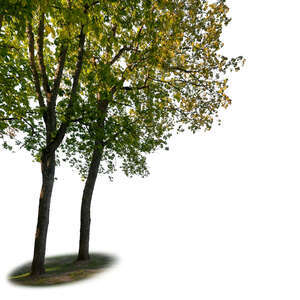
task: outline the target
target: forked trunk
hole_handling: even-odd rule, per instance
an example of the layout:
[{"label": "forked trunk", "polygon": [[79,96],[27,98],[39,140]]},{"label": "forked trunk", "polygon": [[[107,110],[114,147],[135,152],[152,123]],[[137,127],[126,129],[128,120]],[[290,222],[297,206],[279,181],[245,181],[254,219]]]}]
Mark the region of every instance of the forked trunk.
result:
[{"label": "forked trunk", "polygon": [[77,259],[78,261],[89,260],[89,247],[90,229],[90,225],[91,221],[90,214],[91,202],[95,184],[97,177],[99,169],[100,162],[102,157],[103,149],[99,142],[95,144],[93,153],[92,160],[90,165],[87,179],[85,185],[82,198],[81,212],[80,236],[78,257]]},{"label": "forked trunk", "polygon": [[44,273],[45,271],[44,263],[45,261],[46,243],[48,227],[49,219],[49,213],[51,197],[53,187],[55,171],[55,152],[51,153],[43,153],[41,161],[42,177],[42,187],[39,202],[38,219],[35,238],[34,254],[31,269],[31,276],[38,276]]}]

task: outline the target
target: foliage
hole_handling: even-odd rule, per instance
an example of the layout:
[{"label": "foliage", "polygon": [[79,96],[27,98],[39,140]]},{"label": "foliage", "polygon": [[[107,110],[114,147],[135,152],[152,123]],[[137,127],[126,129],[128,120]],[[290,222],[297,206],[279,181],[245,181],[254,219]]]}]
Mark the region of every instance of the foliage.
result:
[{"label": "foliage", "polygon": [[[65,141],[59,149],[61,158],[80,170],[82,175],[86,176],[96,141],[100,142],[98,151],[103,151],[100,172],[112,174],[119,165],[127,175],[147,175],[146,154],[161,148],[167,149],[167,142],[173,132],[181,132],[187,129],[195,132],[201,128],[209,130],[221,108],[227,108],[232,102],[225,92],[228,86],[228,70],[239,70],[243,57],[230,58],[220,55],[222,29],[229,23],[228,10],[224,0],[219,0],[211,4],[205,0],[174,0],[146,1],[139,0],[107,1],[57,1],[9,1],[19,8],[10,9],[10,5],[1,9],[2,18],[0,64],[0,131],[6,148],[12,147],[11,139],[28,150],[39,160],[42,148],[57,138],[63,125],[66,131]],[[36,84],[28,51],[30,42],[25,30],[26,26],[19,21],[25,17],[28,22],[32,22],[33,33],[38,42],[41,12],[45,17],[42,50],[45,68],[41,68],[36,72],[40,82]],[[47,129],[44,112],[50,107],[41,105],[37,91],[39,85],[43,87],[42,98],[47,100],[47,92],[54,92],[59,62],[65,50],[66,54],[62,75],[54,105],[55,119],[50,138],[47,143]],[[80,80],[74,91],[74,79],[78,54],[79,35],[84,35],[85,43]],[[98,107],[105,102],[108,106],[103,111]],[[39,52],[39,43],[35,42],[35,51]]]},{"label": "foliage", "polygon": [[88,3],[92,1],[77,1],[73,3],[69,1],[23,1],[10,0],[7,4],[1,7],[0,64],[0,131],[4,148],[12,149],[14,145],[24,147],[33,154],[36,159],[40,159],[42,150],[48,147],[48,151],[55,151],[62,141],[75,111],[81,71],[84,58],[85,28],[92,17],[92,13],[87,12],[93,8]]},{"label": "foliage", "polygon": [[[220,109],[229,107],[231,100],[225,93],[228,86],[227,70],[239,70],[243,58],[239,57],[230,59],[218,53],[223,46],[221,39],[222,29],[231,20],[227,17],[228,9],[224,0],[208,5],[208,1],[191,0],[186,1],[124,1],[121,6],[118,1],[109,2],[105,8],[99,7],[99,13],[104,20],[101,32],[96,32],[91,26],[88,35],[88,49],[92,63],[85,65],[83,76],[86,84],[83,88],[79,112],[85,112],[79,123],[70,128],[70,133],[62,149],[65,154],[64,160],[68,160],[71,164],[79,169],[84,178],[87,174],[94,149],[94,140],[101,140],[99,151],[103,151],[100,172],[111,174],[120,166],[126,175],[147,175],[146,154],[161,148],[168,149],[167,142],[173,133],[188,130],[195,132],[202,128],[209,131]],[[103,128],[96,127],[100,116],[96,109],[98,93],[100,101],[108,100],[108,107]]]}]

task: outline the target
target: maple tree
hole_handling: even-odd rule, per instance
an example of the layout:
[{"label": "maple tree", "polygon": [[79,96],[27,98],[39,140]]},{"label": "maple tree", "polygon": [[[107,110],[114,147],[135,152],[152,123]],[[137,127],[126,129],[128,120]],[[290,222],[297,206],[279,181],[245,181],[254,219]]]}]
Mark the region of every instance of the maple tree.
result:
[{"label": "maple tree", "polygon": [[150,1],[133,0],[115,1],[81,1],[62,0],[48,1],[11,0],[0,9],[0,132],[5,149],[12,149],[16,146],[25,147],[41,164],[43,182],[39,202],[39,213],[31,275],[43,274],[51,195],[54,182],[55,167],[62,161],[67,161],[78,169],[86,180],[82,198],[80,243],[78,260],[89,259],[90,207],[93,191],[98,173],[112,173],[120,166],[126,175],[147,175],[146,154],[160,148],[167,148],[167,142],[173,133],[188,130],[210,129],[220,109],[232,103],[225,91],[228,86],[227,70],[239,70],[242,57],[228,58],[218,53],[224,44],[220,40],[223,27],[231,20],[227,17],[228,9],[224,0],[209,4],[206,0],[172,0]]},{"label": "maple tree", "polygon": [[49,216],[50,202],[54,181],[56,162],[56,151],[62,142],[70,124],[76,121],[72,117],[76,108],[80,86],[80,75],[84,58],[84,49],[86,37],[85,26],[93,15],[92,11],[93,1],[77,1],[75,8],[70,1],[21,1],[11,0],[5,5],[1,7],[1,50],[0,63],[1,67],[0,116],[0,128],[4,148],[12,149],[15,144],[22,147],[31,152],[36,159],[41,162],[42,180],[42,185],[39,202],[39,208],[31,275],[39,275],[44,273],[44,264]]},{"label": "maple tree", "polygon": [[[102,43],[90,44],[92,64],[82,71],[87,84],[83,92],[86,96],[81,104],[80,113],[85,112],[80,122],[71,128],[71,132],[62,148],[66,155],[64,159],[77,168],[86,180],[82,197],[80,238],[78,260],[89,259],[90,209],[93,192],[98,173],[110,175],[120,167],[128,176],[137,175],[145,176],[149,174],[146,162],[146,155],[160,148],[168,149],[167,144],[168,140],[174,132],[181,132],[187,129],[193,132],[203,128],[209,131],[221,108],[227,108],[231,101],[224,91],[228,88],[227,70],[238,70],[244,58],[240,57],[230,59],[218,53],[224,44],[220,40],[223,27],[231,20],[227,16],[228,8],[223,0],[209,5],[207,1],[192,1],[147,1],[140,5],[125,3],[121,5],[117,2],[112,2],[105,7],[109,12],[102,32],[97,34],[93,39]],[[92,31],[90,37],[96,33]]]}]

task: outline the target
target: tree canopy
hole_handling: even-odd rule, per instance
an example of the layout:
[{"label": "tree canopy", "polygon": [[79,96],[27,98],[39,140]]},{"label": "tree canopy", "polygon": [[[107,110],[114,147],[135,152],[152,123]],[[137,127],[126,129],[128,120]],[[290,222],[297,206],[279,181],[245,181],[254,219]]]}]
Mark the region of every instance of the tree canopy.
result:
[{"label": "tree canopy", "polygon": [[[87,36],[90,64],[86,64],[83,70],[83,75],[85,84],[82,88],[82,95],[78,117],[79,122],[70,128],[70,132],[62,149],[65,154],[64,159],[79,169],[82,175],[86,177],[94,148],[94,138],[100,139],[103,152],[100,172],[111,174],[119,165],[126,175],[147,175],[146,154],[161,148],[168,149],[167,144],[168,139],[175,131],[180,132],[186,129],[194,132],[202,128],[208,130],[217,119],[219,110],[230,106],[231,100],[226,94],[228,83],[228,70],[239,70],[243,57],[228,58],[218,53],[223,46],[221,39],[222,30],[231,20],[227,17],[228,9],[223,0],[209,5],[206,1],[188,1],[125,1],[124,6],[115,1],[108,3],[104,14],[103,8],[99,7],[103,14],[103,26],[101,32],[94,31],[91,25]],[[97,101],[107,102],[107,110],[103,126],[97,127],[101,113],[95,109]]]},{"label": "tree canopy", "polygon": [[[239,70],[243,57],[227,58],[219,53],[223,45],[221,38],[223,27],[229,23],[228,8],[224,0],[211,3],[205,0],[117,1],[47,1],[9,0],[1,7],[0,86],[0,132],[5,149],[12,149],[15,144],[25,148],[32,153],[36,160],[40,160],[41,149],[45,148],[48,140],[57,141],[56,149],[67,133],[65,142],[59,150],[61,159],[76,167],[85,177],[93,150],[95,136],[102,136],[101,143],[104,147],[101,172],[112,173],[116,168],[116,158],[121,158],[121,167],[127,175],[134,174],[147,175],[145,154],[159,148],[166,148],[167,141],[173,132],[188,129],[193,132],[202,128],[209,130],[216,119],[220,108],[227,108],[232,101],[226,94],[228,83],[227,74],[229,70]],[[107,110],[104,123],[99,132],[96,125],[100,116],[96,106],[99,99],[107,101]],[[48,132],[45,123],[47,115],[52,115],[52,127]],[[82,68],[80,81],[75,67]],[[81,46],[82,53],[77,52]]]}]

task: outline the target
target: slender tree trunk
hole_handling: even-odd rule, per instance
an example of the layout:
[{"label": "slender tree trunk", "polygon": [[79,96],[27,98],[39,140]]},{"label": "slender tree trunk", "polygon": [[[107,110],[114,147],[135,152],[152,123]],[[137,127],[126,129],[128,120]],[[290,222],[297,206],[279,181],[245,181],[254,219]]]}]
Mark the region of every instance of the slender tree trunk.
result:
[{"label": "slender tree trunk", "polygon": [[42,177],[42,187],[39,202],[38,220],[35,238],[34,254],[31,269],[31,276],[38,276],[44,273],[45,271],[44,265],[46,248],[46,243],[48,227],[49,219],[49,213],[51,197],[54,182],[55,168],[55,152],[51,153],[47,153],[43,152],[41,161]]},{"label": "slender tree trunk", "polygon": [[95,144],[91,163],[89,169],[88,176],[85,185],[82,198],[81,211],[80,239],[79,244],[78,261],[87,260],[89,259],[89,247],[90,229],[90,225],[91,221],[90,214],[91,202],[95,184],[97,177],[99,169],[100,162],[102,157],[103,149],[98,140]]},{"label": "slender tree trunk", "polygon": [[99,115],[96,125],[96,134],[95,141],[92,158],[89,169],[87,178],[84,189],[82,198],[81,213],[80,236],[78,257],[77,258],[78,261],[87,260],[89,259],[89,249],[90,229],[90,225],[91,221],[90,214],[91,202],[95,184],[98,174],[100,164],[102,157],[104,147],[103,143],[104,131],[104,124],[107,111],[108,103],[108,99],[101,99],[99,91],[96,96],[97,98],[97,108]]},{"label": "slender tree trunk", "polygon": [[77,260],[80,261],[89,259],[89,247],[90,235],[91,215],[90,210],[91,212],[91,203],[94,189],[98,173],[103,151],[103,147],[97,141],[95,144],[93,155],[88,174],[87,180],[86,180],[83,192],[81,206],[80,229],[79,250]]}]

